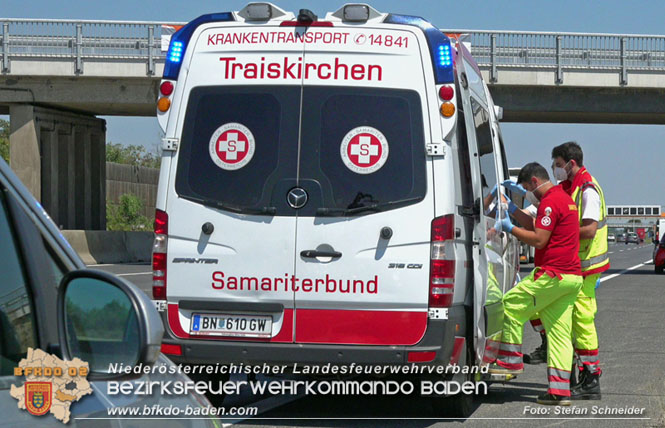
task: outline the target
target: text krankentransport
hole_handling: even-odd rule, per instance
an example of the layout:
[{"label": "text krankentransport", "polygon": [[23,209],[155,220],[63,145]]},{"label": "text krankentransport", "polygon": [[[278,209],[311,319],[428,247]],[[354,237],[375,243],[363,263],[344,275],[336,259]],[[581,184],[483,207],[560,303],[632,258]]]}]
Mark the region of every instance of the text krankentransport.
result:
[{"label": "text krankentransport", "polygon": [[349,40],[349,32],[330,32],[310,31],[302,33],[296,32],[274,31],[265,32],[251,31],[252,32],[234,33],[219,33],[207,35],[207,46],[262,44],[273,44],[277,43],[292,44],[313,43],[336,44],[346,44]]}]

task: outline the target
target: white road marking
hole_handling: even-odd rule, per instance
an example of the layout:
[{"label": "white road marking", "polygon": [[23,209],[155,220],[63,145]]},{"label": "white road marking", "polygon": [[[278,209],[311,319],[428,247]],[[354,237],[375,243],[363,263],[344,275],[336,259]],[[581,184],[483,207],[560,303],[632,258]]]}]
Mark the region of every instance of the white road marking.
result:
[{"label": "white road marking", "polygon": [[127,276],[140,275],[144,275],[151,274],[154,272],[150,271],[148,272],[143,272],[133,273],[115,274],[117,276]]},{"label": "white road marking", "polygon": [[606,277],[600,279],[600,282],[603,282],[612,279],[628,272],[639,268],[643,266],[652,262],[652,258],[642,263],[626,269],[618,273],[610,275]]}]

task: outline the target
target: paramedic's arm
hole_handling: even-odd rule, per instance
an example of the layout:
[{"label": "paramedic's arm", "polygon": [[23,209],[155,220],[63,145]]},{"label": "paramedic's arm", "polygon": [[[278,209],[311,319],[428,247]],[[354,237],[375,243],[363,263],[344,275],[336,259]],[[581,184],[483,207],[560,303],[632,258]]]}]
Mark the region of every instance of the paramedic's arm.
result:
[{"label": "paramedic's arm", "polygon": [[580,239],[593,239],[596,233],[599,219],[600,219],[600,212],[601,206],[599,194],[594,188],[584,189],[582,200],[582,225],[580,228]]},{"label": "paramedic's arm", "polygon": [[[515,236],[521,241],[538,249],[542,249],[546,246],[549,241],[551,235],[551,231],[543,229],[537,228],[533,231],[518,227],[514,227],[511,232]],[[533,228],[533,219],[531,219],[532,225]]]},{"label": "paramedic's arm", "polygon": [[526,210],[518,209],[511,214],[519,223],[519,225],[529,231],[534,231],[534,218]]},{"label": "paramedic's arm", "polygon": [[583,219],[582,227],[581,225],[580,230],[580,239],[590,239],[594,238],[597,230],[598,222],[594,220],[588,219]]}]

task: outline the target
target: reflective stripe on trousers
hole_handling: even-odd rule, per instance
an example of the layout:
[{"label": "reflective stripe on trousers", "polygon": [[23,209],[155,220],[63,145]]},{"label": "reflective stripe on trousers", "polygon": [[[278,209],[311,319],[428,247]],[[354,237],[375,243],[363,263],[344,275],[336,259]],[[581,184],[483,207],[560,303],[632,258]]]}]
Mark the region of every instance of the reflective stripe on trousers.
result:
[{"label": "reflective stripe on trousers", "polygon": [[521,345],[505,343],[501,342],[499,348],[497,360],[497,364],[505,368],[518,370],[523,368],[523,355],[521,351]]},{"label": "reflective stripe on trousers", "polygon": [[558,369],[552,367],[548,367],[548,379],[549,387],[547,392],[556,395],[570,397],[570,378],[571,372],[569,371]]},{"label": "reflective stripe on trousers", "polygon": [[599,365],[599,359],[598,350],[588,350],[576,349],[575,351],[584,368],[586,368],[590,373],[595,374],[599,374],[602,372]]},{"label": "reflective stripe on trousers", "polygon": [[539,333],[543,333],[544,331],[544,327],[540,319],[533,319],[535,320],[530,320],[530,322],[534,330]]}]

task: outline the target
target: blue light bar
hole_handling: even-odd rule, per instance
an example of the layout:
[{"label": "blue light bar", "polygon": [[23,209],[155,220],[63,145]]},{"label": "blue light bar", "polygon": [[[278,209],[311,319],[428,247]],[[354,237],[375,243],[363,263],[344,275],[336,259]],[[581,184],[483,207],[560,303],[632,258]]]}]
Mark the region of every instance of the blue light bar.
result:
[{"label": "blue light bar", "polygon": [[167,53],[163,76],[164,79],[177,80],[187,46],[194,31],[201,25],[206,23],[215,22],[234,21],[232,13],[226,12],[224,13],[218,13],[203,15],[195,19],[187,24],[175,33],[171,38],[169,49]]},{"label": "blue light bar", "polygon": [[387,23],[416,26],[424,32],[426,37],[431,55],[435,78],[437,84],[454,83],[454,75],[452,53],[450,39],[438,29],[434,27],[431,23],[420,17],[403,15],[389,14],[383,22]]}]

